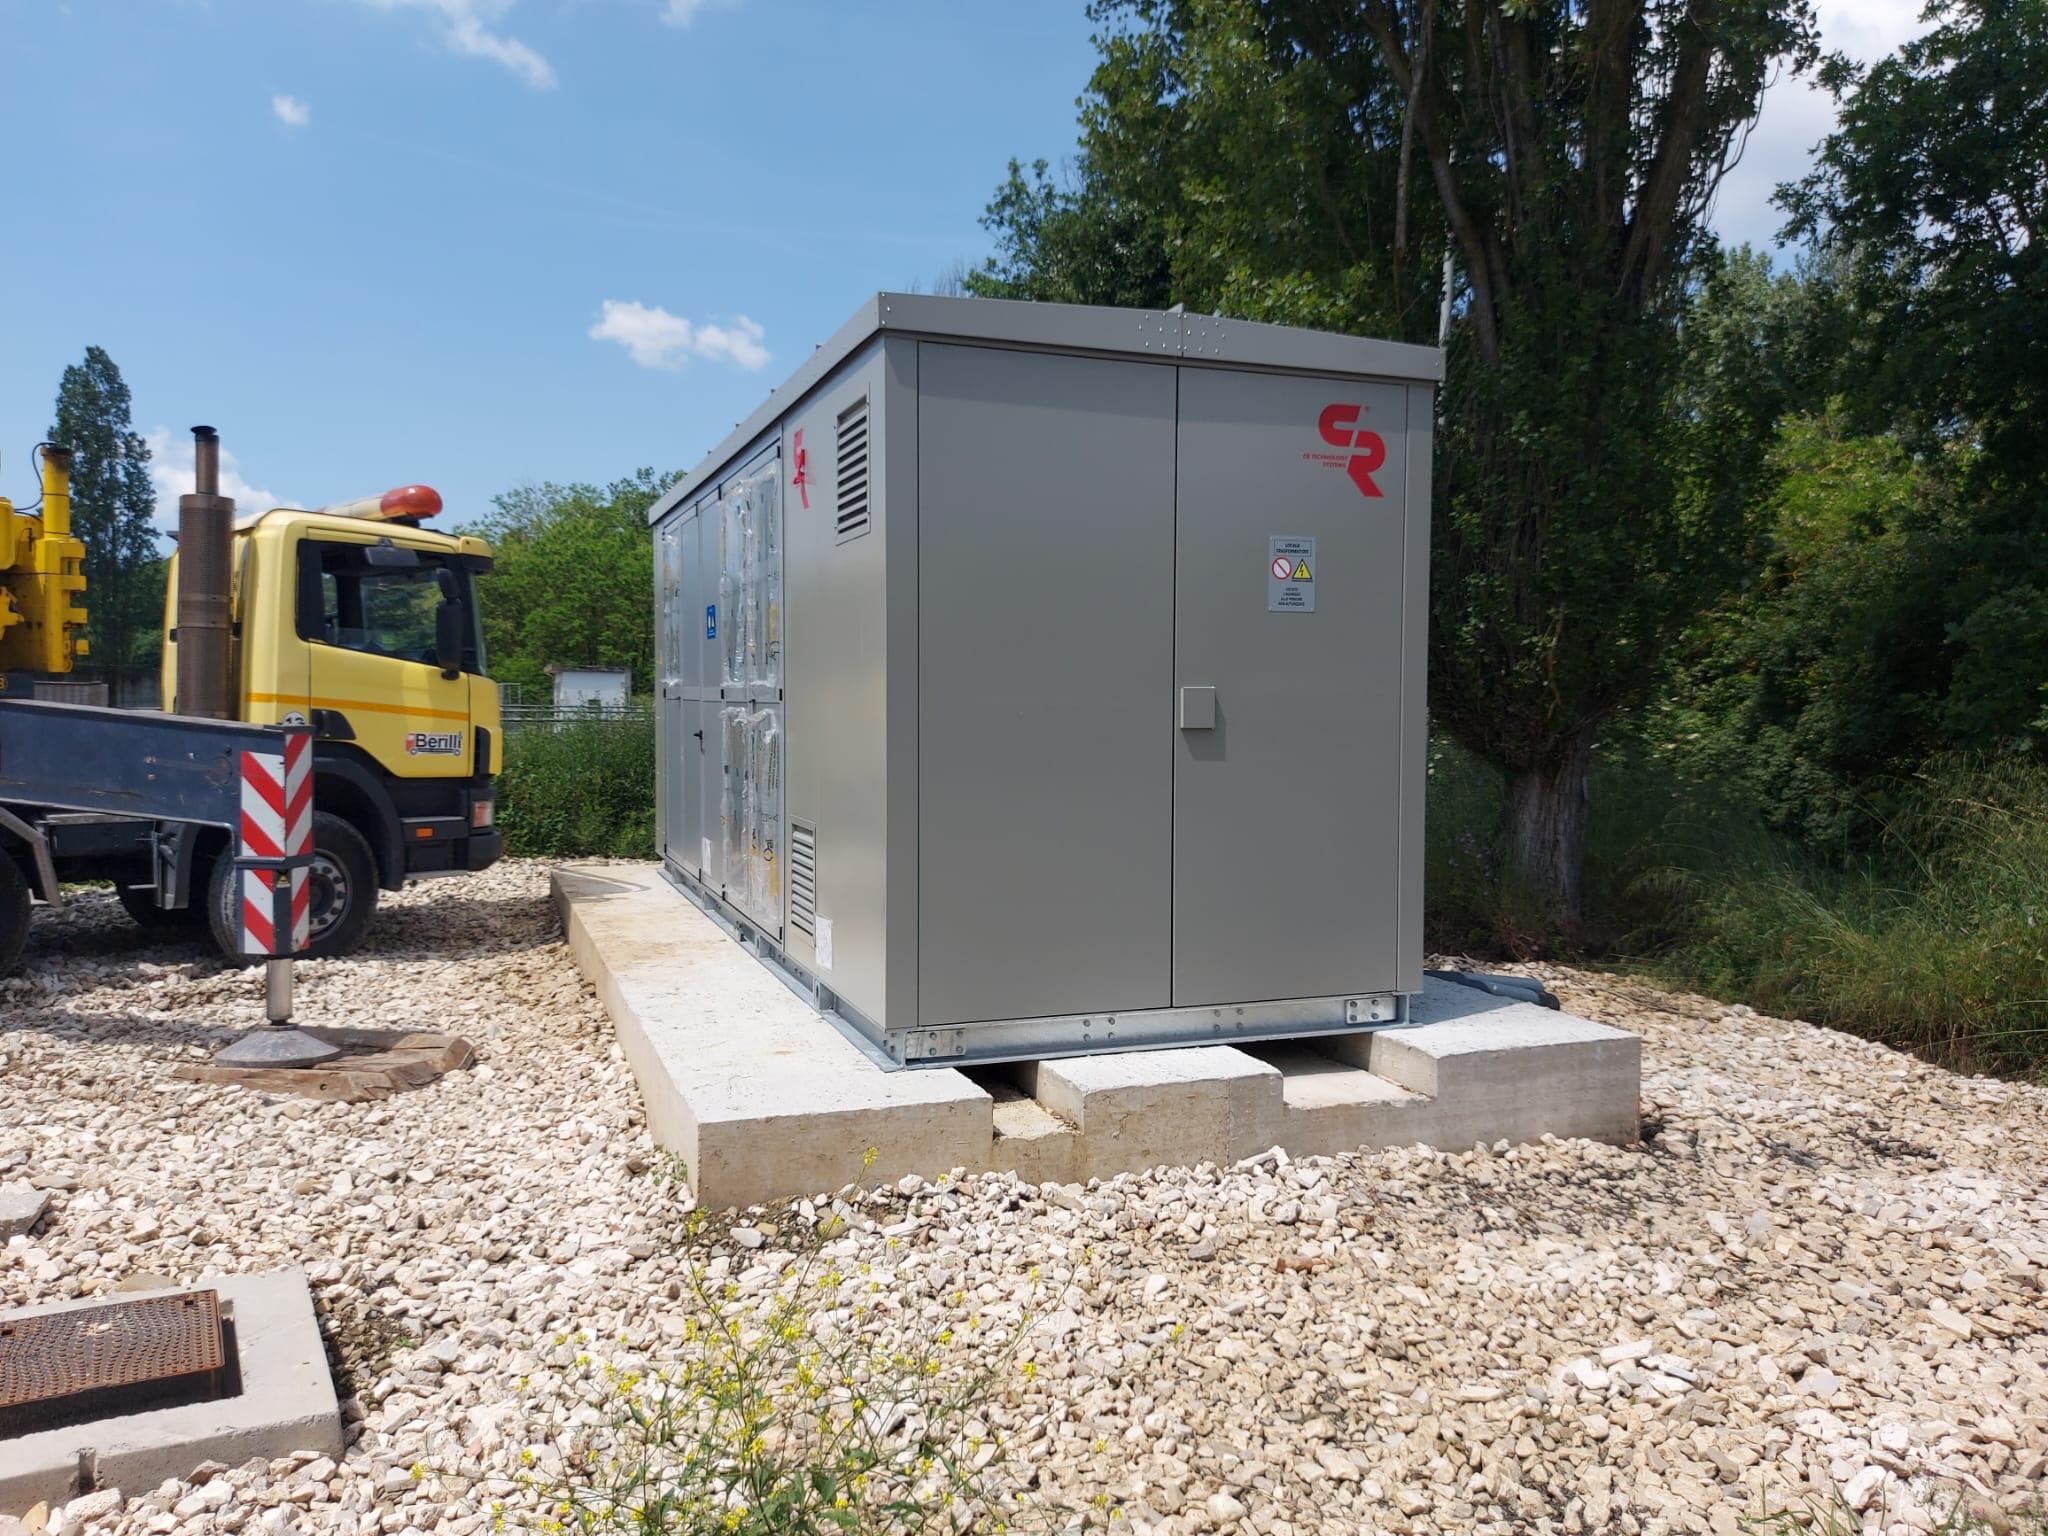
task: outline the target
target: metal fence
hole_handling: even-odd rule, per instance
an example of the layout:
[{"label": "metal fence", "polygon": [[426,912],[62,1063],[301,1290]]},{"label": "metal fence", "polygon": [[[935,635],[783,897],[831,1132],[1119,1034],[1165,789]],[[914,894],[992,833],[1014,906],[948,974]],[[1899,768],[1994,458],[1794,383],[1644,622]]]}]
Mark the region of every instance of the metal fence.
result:
[{"label": "metal fence", "polygon": [[651,723],[653,717],[651,700],[634,699],[622,704],[560,708],[551,703],[529,704],[507,699],[502,706],[503,727],[508,739],[532,730],[556,731],[570,725],[597,725],[623,728]]}]

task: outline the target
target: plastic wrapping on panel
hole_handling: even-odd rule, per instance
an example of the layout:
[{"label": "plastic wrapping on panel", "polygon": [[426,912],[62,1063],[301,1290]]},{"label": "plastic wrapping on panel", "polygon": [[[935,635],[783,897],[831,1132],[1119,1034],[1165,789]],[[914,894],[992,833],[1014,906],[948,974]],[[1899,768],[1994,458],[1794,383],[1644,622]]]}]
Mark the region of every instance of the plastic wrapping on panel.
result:
[{"label": "plastic wrapping on panel", "polygon": [[761,687],[780,687],[782,682],[782,569],[780,498],[781,477],[779,460],[771,460],[749,477],[751,536],[756,555],[753,583],[755,598],[753,609],[758,626],[753,651],[754,670],[750,680]]},{"label": "plastic wrapping on panel", "polygon": [[719,578],[722,687],[728,692],[719,719],[723,769],[720,882],[726,901],[764,929],[780,937],[785,889],[783,834],[782,626],[781,465],[774,458],[725,485],[719,497]]},{"label": "plastic wrapping on panel", "polygon": [[782,724],[779,705],[730,705],[723,711],[725,748],[728,754],[727,784],[726,861],[722,883],[727,900],[766,929],[780,935],[784,892]]},{"label": "plastic wrapping on panel", "polygon": [[773,459],[726,486],[721,495],[721,556],[720,593],[724,660],[722,686],[736,690],[780,689],[782,681],[782,577],[779,460]]},{"label": "plastic wrapping on panel", "polygon": [[735,488],[729,488],[719,503],[720,535],[719,616],[723,644],[722,686],[741,687],[746,681],[744,602],[748,520],[745,499]]},{"label": "plastic wrapping on panel", "polygon": [[781,736],[778,710],[763,710],[753,715],[747,723],[751,764],[748,838],[750,858],[748,888],[753,915],[765,925],[780,927],[783,889],[781,835],[782,797]]},{"label": "plastic wrapping on panel", "polygon": [[734,488],[744,516],[744,534],[741,594],[741,682],[751,687],[760,685],[765,664],[765,594],[767,559],[768,521],[759,491],[759,472],[743,477]]},{"label": "plastic wrapping on panel", "polygon": [[750,686],[758,683],[762,665],[763,613],[762,608],[763,568],[762,549],[763,527],[753,477],[741,481],[740,500],[744,511],[745,535],[741,601],[743,636],[742,682]]},{"label": "plastic wrapping on panel", "polygon": [[680,685],[681,631],[679,623],[680,597],[680,563],[676,546],[678,529],[672,520],[663,526],[659,538],[660,617],[658,669],[660,694],[667,697]]},{"label": "plastic wrapping on panel", "polygon": [[727,705],[721,711],[721,734],[724,771],[721,801],[722,882],[729,895],[746,891],[747,841],[745,821],[746,794],[744,780],[747,757],[747,722],[750,712],[745,705]]}]

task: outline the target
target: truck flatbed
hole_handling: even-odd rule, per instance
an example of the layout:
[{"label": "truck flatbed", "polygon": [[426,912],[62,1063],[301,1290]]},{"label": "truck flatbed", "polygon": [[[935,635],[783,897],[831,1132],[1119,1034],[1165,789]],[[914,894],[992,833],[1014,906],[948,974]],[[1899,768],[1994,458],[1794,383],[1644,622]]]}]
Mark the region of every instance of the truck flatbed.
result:
[{"label": "truck flatbed", "polygon": [[281,754],[288,727],[40,700],[0,698],[0,974],[11,968],[25,941],[32,892],[52,907],[61,904],[61,881],[106,877],[108,859],[127,849],[123,867],[132,868],[138,845],[150,855],[158,905],[171,910],[186,909],[191,895],[191,855],[198,827],[237,828],[242,814],[244,753]]}]

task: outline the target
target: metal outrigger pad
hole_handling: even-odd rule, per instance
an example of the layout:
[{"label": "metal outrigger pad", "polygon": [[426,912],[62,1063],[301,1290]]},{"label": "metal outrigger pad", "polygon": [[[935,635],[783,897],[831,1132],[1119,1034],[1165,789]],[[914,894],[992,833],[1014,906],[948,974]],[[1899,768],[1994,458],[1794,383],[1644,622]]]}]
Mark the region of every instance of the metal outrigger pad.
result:
[{"label": "metal outrigger pad", "polygon": [[338,1058],[342,1053],[340,1048],[289,1024],[272,1023],[245,1032],[241,1037],[217,1053],[213,1060],[218,1065],[287,1067],[316,1065]]}]

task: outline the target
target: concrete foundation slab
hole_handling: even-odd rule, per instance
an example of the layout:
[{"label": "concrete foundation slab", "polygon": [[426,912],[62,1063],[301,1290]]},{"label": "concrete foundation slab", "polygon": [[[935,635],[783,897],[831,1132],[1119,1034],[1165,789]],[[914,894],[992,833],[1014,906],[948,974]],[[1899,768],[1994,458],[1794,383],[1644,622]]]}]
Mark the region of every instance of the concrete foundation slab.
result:
[{"label": "concrete foundation slab", "polygon": [[885,1073],[647,865],[558,869],[552,882],[572,952],[607,1007],[643,1092],[652,1131],[660,1144],[681,1154],[699,1199],[715,1207],[962,1167],[985,1166],[992,1134],[992,1097],[955,1071]]},{"label": "concrete foundation slab", "polygon": [[[214,1289],[232,1312],[241,1391],[220,1400],[118,1416],[0,1440],[0,1508],[23,1509],[37,1502],[66,1500],[94,1486],[146,1491],[168,1478],[182,1478],[209,1459],[233,1466],[254,1456],[278,1457],[304,1450],[339,1457],[344,1448],[339,1410],[303,1271],[290,1270],[267,1274],[222,1277],[179,1289]],[[106,1296],[0,1313],[0,1320],[55,1313],[106,1304]]]},{"label": "concrete foundation slab", "polygon": [[954,1169],[1013,1171],[1034,1182],[1069,1182],[1164,1164],[1227,1163],[1277,1145],[1300,1157],[1411,1143],[1453,1147],[1554,1134],[1629,1143],[1638,1135],[1639,1042],[1610,1027],[1432,979],[1406,1026],[1265,1048],[1203,1047],[1065,1058],[968,1073],[950,1069],[885,1072],[647,864],[558,868],[552,886],[574,956],[604,1002],[641,1086],[655,1140],[683,1156],[698,1200],[715,1209]]}]

